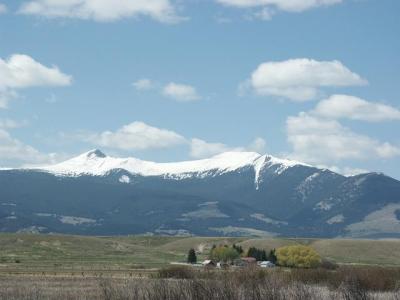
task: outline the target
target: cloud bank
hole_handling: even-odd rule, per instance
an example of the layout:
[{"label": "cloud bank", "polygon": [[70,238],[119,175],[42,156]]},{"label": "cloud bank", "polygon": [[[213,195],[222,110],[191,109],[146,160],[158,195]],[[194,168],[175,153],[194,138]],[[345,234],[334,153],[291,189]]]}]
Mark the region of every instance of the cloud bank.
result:
[{"label": "cloud bank", "polygon": [[29,15],[35,15],[50,18],[73,18],[85,20],[91,20],[101,22],[110,22],[119,20],[125,18],[129,18],[142,16],[146,16],[163,23],[175,23],[184,19],[177,15],[175,6],[168,0],[70,0],[66,1],[54,0],[34,0],[24,2],[19,9],[19,13]]},{"label": "cloud bank", "polygon": [[263,96],[275,96],[285,98],[299,102],[313,100],[318,96],[321,88],[328,87],[340,87],[359,86],[366,85],[367,81],[357,74],[353,72],[345,66],[340,61],[318,61],[311,59],[302,58],[276,62],[266,62],[259,65],[256,70],[252,73],[250,78],[247,82],[247,87],[251,89],[255,94]]},{"label": "cloud bank", "polygon": [[315,8],[320,7],[326,6],[330,6],[341,3],[343,0],[216,0],[216,2],[223,5],[237,8],[242,9],[259,9],[259,12],[255,13],[255,16],[260,18],[266,20],[270,19],[273,14],[277,11],[281,11],[294,13],[298,13]]}]

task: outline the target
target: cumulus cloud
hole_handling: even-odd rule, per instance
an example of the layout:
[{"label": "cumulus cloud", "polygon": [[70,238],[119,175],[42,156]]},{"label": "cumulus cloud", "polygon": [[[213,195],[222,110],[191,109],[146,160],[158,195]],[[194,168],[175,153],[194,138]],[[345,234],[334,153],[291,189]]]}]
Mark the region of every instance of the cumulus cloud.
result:
[{"label": "cumulus cloud", "polygon": [[116,21],[120,19],[132,17],[147,16],[160,22],[169,23],[174,23],[183,20],[184,18],[177,16],[176,7],[172,4],[170,0],[70,0],[66,1],[54,0],[33,0],[24,2],[20,8],[19,13],[30,15],[36,15],[51,18],[74,18],[86,20],[92,20],[102,22],[109,22]]},{"label": "cumulus cloud", "polygon": [[136,81],[132,84],[134,87],[136,89],[140,91],[150,90],[154,88],[154,84],[150,79],[144,78]]},{"label": "cumulus cloud", "polygon": [[17,96],[16,90],[20,89],[32,87],[57,86],[65,86],[70,85],[72,81],[72,77],[63,73],[55,66],[47,67],[39,63],[29,56],[19,54],[15,54],[6,60],[0,59],[0,108],[6,108],[9,100]]},{"label": "cumulus cloud", "polygon": [[142,151],[149,150],[170,148],[179,146],[190,147],[190,156],[194,158],[204,158],[229,151],[251,151],[261,153],[265,151],[266,142],[263,138],[258,137],[247,146],[239,147],[232,147],[222,143],[215,142],[211,143],[198,138],[187,138],[176,132],[166,129],[155,127],[139,121],[135,121],[120,128],[114,131],[106,131],[97,133],[82,131],[72,135],[62,134],[63,140],[67,139],[78,140],[86,142],[96,146],[125,151],[136,150]]},{"label": "cumulus cloud", "polygon": [[286,123],[288,138],[288,142],[293,146],[293,157],[306,162],[316,164],[327,164],[343,160],[350,159],[383,158],[391,158],[400,155],[400,148],[393,145],[387,142],[383,143],[377,140],[364,135],[358,134],[340,124],[337,120],[325,119],[302,112],[297,116],[292,116],[288,118]]},{"label": "cumulus cloud", "polygon": [[226,145],[222,143],[210,143],[200,139],[194,138],[191,141],[191,143],[190,156],[194,158],[204,158],[212,156],[221,153],[225,152],[230,150],[230,148]]},{"label": "cumulus cloud", "polygon": [[239,86],[242,91],[245,86],[257,94],[264,96],[276,96],[290,99],[297,102],[312,100],[316,98],[320,92],[320,89],[326,87],[342,87],[366,85],[367,81],[357,74],[351,71],[339,61],[319,61],[304,58],[302,59],[293,59],[277,62],[267,62],[263,63],[251,74],[251,78],[243,85]]},{"label": "cumulus cloud", "polygon": [[181,102],[189,102],[198,100],[201,98],[198,94],[195,87],[188,85],[171,82],[164,87],[162,92],[164,96],[168,97],[174,100]]},{"label": "cumulus cloud", "polygon": [[3,14],[7,12],[8,10],[6,5],[1,3],[0,4],[0,14]]},{"label": "cumulus cloud", "polygon": [[379,103],[371,102],[365,100],[357,97],[345,95],[334,95],[324,100],[320,101],[312,113],[323,117],[337,119],[345,118],[354,120],[358,120],[374,122],[394,120],[400,120],[400,110],[391,106]]},{"label": "cumulus cloud", "polygon": [[0,119],[0,129],[11,129],[23,127],[27,125],[27,121],[17,121],[10,119]]},{"label": "cumulus cloud", "polygon": [[[302,12],[314,8],[324,6],[329,6],[343,2],[340,0],[278,0],[215,0],[222,5],[245,9],[261,9],[260,18],[261,16],[264,20],[269,18],[275,11],[296,12]],[[267,18],[264,17],[267,16]]]},{"label": "cumulus cloud", "polygon": [[261,153],[265,151],[266,141],[258,136],[251,144],[246,147],[230,147],[225,144],[221,143],[212,143],[196,138],[192,138],[190,146],[190,156],[194,158],[205,158],[225,152],[230,151],[242,152],[245,151],[252,151]]},{"label": "cumulus cloud", "polygon": [[[19,140],[11,136],[9,132],[4,129],[0,128],[0,166],[2,167],[19,166],[29,164],[33,164],[54,163],[58,161],[58,157],[55,153],[50,154],[46,154],[39,151],[33,147],[25,144]],[[10,124],[6,125],[10,127]]]},{"label": "cumulus cloud", "polygon": [[115,131],[106,131],[96,134],[90,134],[85,137],[86,140],[96,145],[115,149],[128,150],[142,150],[166,148],[185,143],[185,139],[180,135],[173,131],[162,129],[148,125],[143,122],[133,122]]}]

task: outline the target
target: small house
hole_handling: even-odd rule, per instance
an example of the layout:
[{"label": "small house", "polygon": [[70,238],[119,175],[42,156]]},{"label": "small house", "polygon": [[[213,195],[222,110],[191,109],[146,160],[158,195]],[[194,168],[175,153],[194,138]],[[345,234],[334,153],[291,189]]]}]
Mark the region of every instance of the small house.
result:
[{"label": "small house", "polygon": [[216,266],[215,262],[211,260],[206,260],[202,262],[202,264],[204,267],[211,268]]},{"label": "small house", "polygon": [[242,258],[235,260],[234,263],[235,266],[243,267],[256,265],[257,263],[256,259],[252,257],[242,257]]},{"label": "small house", "polygon": [[275,264],[269,261],[263,261],[259,263],[259,266],[262,268],[271,268],[275,267]]},{"label": "small house", "polygon": [[224,269],[225,269],[229,268],[229,264],[225,262],[222,261],[217,263],[217,268]]}]

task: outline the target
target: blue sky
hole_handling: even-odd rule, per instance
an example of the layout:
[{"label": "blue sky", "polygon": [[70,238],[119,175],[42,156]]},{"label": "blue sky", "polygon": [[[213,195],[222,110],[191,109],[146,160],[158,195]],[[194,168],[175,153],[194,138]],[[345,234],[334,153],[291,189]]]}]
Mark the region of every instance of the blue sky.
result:
[{"label": "blue sky", "polygon": [[174,161],[206,157],[228,150],[253,151],[291,158],[349,173],[366,170],[383,172],[400,179],[400,90],[400,29],[398,17],[400,2],[396,0],[326,0],[316,1],[260,0],[146,0],[100,0],[72,0],[62,6],[58,0],[0,1],[0,136],[0,167],[21,166],[59,161],[93,148],[99,148],[112,155],[127,155],[157,161]]}]

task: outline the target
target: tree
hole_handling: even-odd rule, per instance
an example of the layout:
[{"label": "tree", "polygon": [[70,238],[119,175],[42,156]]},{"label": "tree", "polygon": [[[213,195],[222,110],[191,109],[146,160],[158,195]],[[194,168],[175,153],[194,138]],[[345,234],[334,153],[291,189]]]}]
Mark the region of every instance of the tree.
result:
[{"label": "tree", "polygon": [[193,264],[197,263],[197,257],[194,249],[192,248],[191,248],[188,253],[187,262]]},{"label": "tree", "polygon": [[234,249],[241,255],[243,252],[243,250],[241,246],[240,245],[238,246],[234,244],[232,246],[233,250]]},{"label": "tree", "polygon": [[258,261],[266,261],[267,259],[266,251],[262,249],[258,249],[254,247],[250,247],[247,252],[247,256],[249,257],[253,257],[254,258]]},{"label": "tree", "polygon": [[277,250],[273,249],[269,252],[268,260],[273,263],[276,264],[277,264],[277,260],[276,251]]},{"label": "tree", "polygon": [[279,265],[288,267],[309,268],[313,268],[318,267],[321,263],[321,258],[319,254],[312,248],[308,246],[300,245],[293,246],[289,246],[278,248],[276,252],[277,257]]},{"label": "tree", "polygon": [[210,255],[210,259],[217,261],[223,261],[225,262],[232,261],[240,256],[237,250],[233,248],[223,246],[219,246],[212,249]]}]

